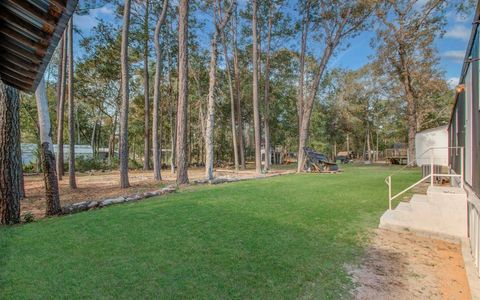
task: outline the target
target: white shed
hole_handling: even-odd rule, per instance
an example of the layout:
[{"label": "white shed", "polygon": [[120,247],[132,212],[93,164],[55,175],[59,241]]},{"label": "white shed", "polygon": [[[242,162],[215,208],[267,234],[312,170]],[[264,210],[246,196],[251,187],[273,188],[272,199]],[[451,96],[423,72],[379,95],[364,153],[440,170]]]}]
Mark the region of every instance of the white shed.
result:
[{"label": "white shed", "polygon": [[[427,165],[431,163],[430,159],[433,152],[434,162],[435,165],[448,166],[448,126],[441,126],[434,128],[428,129],[417,133],[415,137],[415,152],[418,166]],[[442,148],[440,149],[435,149],[431,151],[426,151],[431,148]]]}]

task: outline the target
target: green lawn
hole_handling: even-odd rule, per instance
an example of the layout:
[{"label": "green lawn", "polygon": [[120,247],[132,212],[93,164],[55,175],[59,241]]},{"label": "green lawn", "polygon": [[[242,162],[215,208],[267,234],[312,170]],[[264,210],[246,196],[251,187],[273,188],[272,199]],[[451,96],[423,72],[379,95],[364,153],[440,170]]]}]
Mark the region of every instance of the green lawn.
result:
[{"label": "green lawn", "polygon": [[[352,284],[345,267],[359,262],[367,241],[369,230],[377,226],[379,218],[388,206],[386,185],[383,180],[394,169],[375,166],[348,167],[338,175],[318,174],[289,175],[260,180],[191,188],[162,198],[154,198],[136,203],[124,204],[65,217],[46,219],[30,224],[8,228],[0,228],[0,299],[48,298],[174,298],[233,299],[255,298],[259,299],[340,298],[347,297]],[[396,176],[397,190],[419,178],[418,170],[409,170]]]}]

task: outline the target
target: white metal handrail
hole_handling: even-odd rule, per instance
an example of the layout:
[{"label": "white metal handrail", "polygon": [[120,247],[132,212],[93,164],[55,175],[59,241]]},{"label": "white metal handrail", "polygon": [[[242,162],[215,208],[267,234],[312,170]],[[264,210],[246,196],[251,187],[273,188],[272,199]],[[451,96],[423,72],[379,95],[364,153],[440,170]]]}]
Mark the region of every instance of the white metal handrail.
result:
[{"label": "white metal handrail", "polygon": [[[414,160],[408,163],[407,165],[396,172],[386,177],[385,181],[388,186],[389,210],[393,209],[392,208],[392,201],[405,193],[421,183],[430,177],[430,183],[433,187],[435,177],[449,177],[451,178],[460,177],[460,187],[463,188],[464,176],[464,147],[432,147],[423,152],[421,155]],[[422,158],[424,154],[429,152],[433,152],[430,156],[430,174],[429,174],[400,192],[392,196],[392,176],[402,170],[409,166],[414,166],[418,159]],[[434,150],[439,150],[442,149],[460,149],[460,174],[456,174],[448,173],[450,174],[434,173],[434,162],[435,158],[434,154]]]}]

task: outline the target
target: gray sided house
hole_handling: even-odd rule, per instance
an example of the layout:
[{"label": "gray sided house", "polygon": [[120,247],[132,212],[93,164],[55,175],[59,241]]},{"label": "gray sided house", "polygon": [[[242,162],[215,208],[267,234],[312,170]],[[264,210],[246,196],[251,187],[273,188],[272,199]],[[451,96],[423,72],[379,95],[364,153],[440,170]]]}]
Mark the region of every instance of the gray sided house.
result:
[{"label": "gray sided house", "polygon": [[462,164],[461,154],[459,150],[450,148],[449,155],[449,163],[453,172],[460,174],[464,169],[464,188],[467,194],[468,220],[468,236],[470,240],[471,248],[477,267],[480,265],[480,219],[479,221],[480,210],[480,96],[479,76],[480,70],[480,31],[478,30],[480,19],[480,1],[477,8],[469,43],[466,53],[459,84],[456,90],[456,100],[452,113],[448,129],[449,143],[449,147],[464,147],[464,163]]},{"label": "gray sided house", "polygon": [[[415,163],[423,168],[422,177],[412,185],[399,192],[395,191],[392,187],[398,186],[398,177],[394,173],[384,179],[388,189],[389,209],[382,215],[379,227],[387,229],[401,231],[405,230],[442,238],[453,239],[461,242],[464,250],[463,255],[472,293],[478,295],[476,299],[480,299],[480,116],[480,32],[478,28],[480,21],[480,0],[475,13],[470,40],[467,48],[459,84],[456,88],[455,102],[447,129],[437,128],[418,133],[416,143],[420,152],[416,155]],[[426,182],[430,183],[425,194],[420,189],[407,201],[398,201],[416,186]]]}]

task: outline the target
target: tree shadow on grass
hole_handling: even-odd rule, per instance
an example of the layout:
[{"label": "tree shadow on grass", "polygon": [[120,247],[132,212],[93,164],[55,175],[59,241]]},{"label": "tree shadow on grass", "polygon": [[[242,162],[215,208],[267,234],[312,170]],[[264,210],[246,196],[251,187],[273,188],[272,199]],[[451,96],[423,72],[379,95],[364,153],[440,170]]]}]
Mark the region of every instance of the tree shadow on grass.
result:
[{"label": "tree shadow on grass", "polygon": [[123,205],[35,224],[19,229],[16,233],[20,238],[6,238],[10,243],[3,246],[8,251],[1,262],[8,276],[3,279],[6,298],[37,296],[41,298],[62,297],[102,298],[106,297],[131,298],[138,296],[160,298],[337,298],[346,296],[353,284],[344,265],[356,262],[363,251],[354,220],[348,224],[327,215],[314,222],[310,220],[303,222],[299,211],[290,216],[265,212],[269,205],[245,208],[241,202],[234,205],[206,200],[159,201],[155,199],[140,203]]}]

